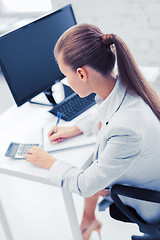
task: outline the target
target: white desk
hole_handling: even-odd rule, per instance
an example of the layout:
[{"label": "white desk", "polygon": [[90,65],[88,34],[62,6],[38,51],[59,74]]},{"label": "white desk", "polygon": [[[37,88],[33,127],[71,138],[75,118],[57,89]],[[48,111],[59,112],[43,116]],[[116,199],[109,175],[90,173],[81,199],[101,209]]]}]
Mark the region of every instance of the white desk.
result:
[{"label": "white desk", "polygon": [[[14,105],[6,112],[1,116],[0,121],[0,173],[9,175],[42,183],[49,184],[47,178],[48,170],[42,169],[35,166],[29,163],[24,160],[15,160],[5,157],[4,156],[5,152],[11,141],[15,142],[34,143],[41,143],[41,128],[47,125],[54,125],[56,121],[56,118],[48,112],[50,108],[44,107],[37,105],[32,105],[27,103],[19,108]],[[94,147],[88,147],[83,149],[83,148],[70,151],[60,152],[53,155],[56,157],[68,161],[72,163],[78,167],[82,167],[92,152]],[[65,204],[69,220],[71,227],[73,238],[74,239],[78,240],[82,239],[78,223],[73,201],[71,192],[70,194],[67,190],[62,189]],[[14,239],[10,230],[1,202],[0,203],[0,214],[3,227],[7,239],[10,240]],[[68,124],[73,124],[72,122]]]}]

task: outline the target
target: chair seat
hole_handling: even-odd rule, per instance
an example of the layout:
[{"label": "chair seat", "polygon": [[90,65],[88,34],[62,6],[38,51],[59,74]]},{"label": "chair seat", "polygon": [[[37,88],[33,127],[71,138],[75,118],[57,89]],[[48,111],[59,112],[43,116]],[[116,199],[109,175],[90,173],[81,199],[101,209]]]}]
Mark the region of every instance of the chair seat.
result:
[{"label": "chair seat", "polygon": [[[150,224],[146,222],[137,214],[136,210],[125,205],[121,200],[119,196],[119,195],[139,200],[148,201],[146,202],[160,203],[160,192],[158,191],[147,189],[130,186],[115,184],[111,189],[111,197],[114,203],[110,207],[110,213],[112,217],[118,220],[126,222],[131,222],[136,223],[139,227],[140,232],[141,232],[147,235],[139,236],[132,236],[132,240],[160,240],[160,222],[155,224]],[[116,209],[115,207],[114,205],[116,205]],[[120,210],[121,214],[119,212]]]}]

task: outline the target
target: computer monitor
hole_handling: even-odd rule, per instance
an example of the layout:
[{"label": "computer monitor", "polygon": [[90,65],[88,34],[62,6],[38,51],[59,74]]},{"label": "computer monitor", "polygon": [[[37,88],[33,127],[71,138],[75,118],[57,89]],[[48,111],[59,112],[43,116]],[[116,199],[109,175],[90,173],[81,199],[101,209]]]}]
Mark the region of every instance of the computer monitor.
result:
[{"label": "computer monitor", "polygon": [[[69,5],[61,9],[39,19],[28,24],[18,29],[4,35],[0,37],[0,64],[2,71],[12,93],[16,103],[19,106],[23,104],[31,99],[40,93],[44,91],[50,90],[53,84],[58,81],[63,79],[64,77],[60,71],[56,62],[54,58],[53,50],[56,43],[59,37],[63,34],[65,30],[76,24],[76,20],[73,11],[72,7],[73,6]],[[49,95],[48,97],[53,104],[55,103],[49,91]]]}]

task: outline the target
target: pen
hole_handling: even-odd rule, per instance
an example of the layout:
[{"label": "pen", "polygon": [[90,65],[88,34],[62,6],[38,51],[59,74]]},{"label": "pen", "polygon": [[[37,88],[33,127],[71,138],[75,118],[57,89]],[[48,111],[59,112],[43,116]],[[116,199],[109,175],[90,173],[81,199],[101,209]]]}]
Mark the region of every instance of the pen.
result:
[{"label": "pen", "polygon": [[[57,114],[57,118],[56,127],[57,127],[60,121],[61,117],[61,113],[59,111]],[[52,134],[56,133],[57,131],[56,129]]]}]

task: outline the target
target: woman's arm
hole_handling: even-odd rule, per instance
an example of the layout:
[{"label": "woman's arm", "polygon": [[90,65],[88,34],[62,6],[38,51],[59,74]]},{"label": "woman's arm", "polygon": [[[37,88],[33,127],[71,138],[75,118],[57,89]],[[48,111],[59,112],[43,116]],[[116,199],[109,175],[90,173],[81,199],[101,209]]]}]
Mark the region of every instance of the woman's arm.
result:
[{"label": "woman's arm", "polygon": [[93,158],[93,162],[86,170],[80,169],[69,163],[64,161],[56,161],[51,168],[49,172],[48,179],[52,184],[61,187],[67,188],[71,192],[73,192],[85,197],[91,196],[101,190],[110,185],[116,181],[124,175],[124,179],[127,171],[137,159],[140,154],[141,150],[141,135],[133,130],[129,128],[120,126],[119,128],[115,127],[111,129],[111,133],[108,137],[107,143],[105,149],[100,153],[99,158],[95,160]]}]

